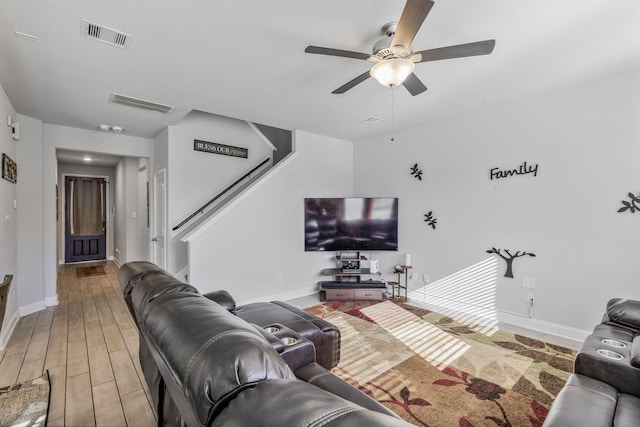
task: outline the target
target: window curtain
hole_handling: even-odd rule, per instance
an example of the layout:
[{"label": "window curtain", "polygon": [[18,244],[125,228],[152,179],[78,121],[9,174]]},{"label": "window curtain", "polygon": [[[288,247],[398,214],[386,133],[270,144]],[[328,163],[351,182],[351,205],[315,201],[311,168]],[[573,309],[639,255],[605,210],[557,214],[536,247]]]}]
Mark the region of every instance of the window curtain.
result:
[{"label": "window curtain", "polygon": [[103,179],[80,178],[71,180],[70,185],[70,231],[72,236],[92,236],[104,234],[104,191],[105,183]]}]

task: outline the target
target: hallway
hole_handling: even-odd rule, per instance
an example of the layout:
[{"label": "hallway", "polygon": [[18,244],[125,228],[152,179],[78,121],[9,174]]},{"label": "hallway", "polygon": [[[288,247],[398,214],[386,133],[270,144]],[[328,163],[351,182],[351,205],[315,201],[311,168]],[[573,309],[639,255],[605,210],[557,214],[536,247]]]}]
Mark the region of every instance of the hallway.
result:
[{"label": "hallway", "polygon": [[124,302],[116,276],[117,267],[112,261],[62,265],[57,278],[59,305],[21,318],[6,349],[0,352],[0,388],[40,376],[46,370],[50,371],[51,387],[48,426],[155,426],[156,419],[151,407],[138,358],[138,333]]}]

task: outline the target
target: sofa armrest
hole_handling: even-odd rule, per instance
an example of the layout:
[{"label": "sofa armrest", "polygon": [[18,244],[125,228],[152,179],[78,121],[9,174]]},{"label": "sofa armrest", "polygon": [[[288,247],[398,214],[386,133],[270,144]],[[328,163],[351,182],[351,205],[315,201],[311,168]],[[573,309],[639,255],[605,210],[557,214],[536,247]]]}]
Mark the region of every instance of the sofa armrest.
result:
[{"label": "sofa armrest", "polygon": [[381,404],[358,389],[350,385],[315,362],[294,371],[296,377],[344,399],[370,410],[392,416],[397,418],[397,415]]},{"label": "sofa armrest", "polygon": [[203,296],[215,302],[224,308],[228,311],[233,313],[236,307],[236,303],[233,297],[225,290],[221,290],[217,291],[214,291],[203,294]]},{"label": "sofa armrest", "polygon": [[329,369],[337,366],[340,360],[341,342],[340,330],[336,326],[329,322],[306,312],[285,302],[279,301],[272,301],[272,304],[280,306],[313,324],[322,332],[322,341],[320,344],[316,343],[317,354],[316,361],[321,365]]},{"label": "sofa armrest", "polygon": [[610,338],[605,336],[590,335],[586,339],[578,352],[574,361],[574,373],[583,375],[603,382],[613,387],[619,392],[636,396],[640,396],[640,369],[631,364],[631,342],[621,342],[625,347],[612,347],[605,344],[602,339]]},{"label": "sofa armrest", "polygon": [[632,343],[631,348],[630,361],[631,365],[637,368],[640,368],[640,336],[636,336],[638,337],[635,337]]}]

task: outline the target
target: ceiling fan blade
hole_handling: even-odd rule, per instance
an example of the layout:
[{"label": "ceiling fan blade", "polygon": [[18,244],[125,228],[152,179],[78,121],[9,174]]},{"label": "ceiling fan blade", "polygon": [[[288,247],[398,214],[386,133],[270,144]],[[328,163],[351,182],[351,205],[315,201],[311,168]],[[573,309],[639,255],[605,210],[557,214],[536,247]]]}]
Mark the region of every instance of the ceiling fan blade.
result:
[{"label": "ceiling fan blade", "polygon": [[396,30],[391,46],[395,46],[400,45],[407,49],[408,49],[417,33],[434,4],[434,2],[430,0],[407,0]]},{"label": "ceiling fan blade", "polygon": [[427,88],[419,78],[413,73],[407,77],[403,83],[404,86],[409,92],[413,97],[420,94],[427,90]]},{"label": "ceiling fan blade", "polygon": [[341,94],[345,92],[366,80],[370,77],[370,73],[371,72],[367,71],[340,87],[332,92],[334,94]]},{"label": "ceiling fan blade", "polygon": [[343,50],[313,46],[308,46],[305,50],[306,53],[310,53],[326,55],[333,56],[344,57],[357,59],[368,60],[371,55],[363,53]]},{"label": "ceiling fan blade", "polygon": [[482,41],[469,43],[438,48],[415,52],[414,55],[421,54],[422,58],[419,62],[426,62],[456,58],[491,54],[495,45],[495,40],[486,40]]}]

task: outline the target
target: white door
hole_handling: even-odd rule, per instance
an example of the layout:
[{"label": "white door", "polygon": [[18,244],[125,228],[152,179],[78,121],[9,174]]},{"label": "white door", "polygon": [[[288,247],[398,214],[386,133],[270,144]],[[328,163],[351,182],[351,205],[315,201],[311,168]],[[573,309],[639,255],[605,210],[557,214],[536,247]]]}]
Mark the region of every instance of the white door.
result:
[{"label": "white door", "polygon": [[166,252],[165,248],[166,224],[166,170],[164,169],[154,174],[154,199],[153,208],[154,230],[152,239],[153,245],[153,263],[162,268],[166,268]]}]

